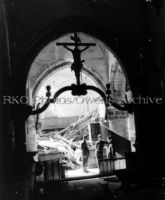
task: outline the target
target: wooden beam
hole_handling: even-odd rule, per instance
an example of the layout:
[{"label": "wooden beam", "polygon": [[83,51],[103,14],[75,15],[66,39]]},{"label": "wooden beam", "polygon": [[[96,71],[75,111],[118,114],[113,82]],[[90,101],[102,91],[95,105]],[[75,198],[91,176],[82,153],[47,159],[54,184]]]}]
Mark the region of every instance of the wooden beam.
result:
[{"label": "wooden beam", "polygon": [[[96,44],[94,43],[76,43],[76,45],[81,46],[96,46]],[[65,46],[63,45],[68,46],[75,46],[75,43],[56,43],[57,46]]]}]

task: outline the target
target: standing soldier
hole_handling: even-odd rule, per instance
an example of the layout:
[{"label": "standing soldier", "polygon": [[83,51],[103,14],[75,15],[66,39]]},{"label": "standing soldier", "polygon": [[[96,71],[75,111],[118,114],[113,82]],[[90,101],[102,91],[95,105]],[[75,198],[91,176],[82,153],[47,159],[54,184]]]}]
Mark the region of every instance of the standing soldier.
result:
[{"label": "standing soldier", "polygon": [[86,136],[83,136],[83,140],[81,144],[82,157],[83,165],[83,171],[86,173],[90,172],[87,170],[88,161],[89,157],[89,150],[86,140]]},{"label": "standing soldier", "polygon": [[114,147],[112,142],[112,138],[110,135],[108,138],[107,136],[107,141],[109,145],[108,144],[107,153],[107,157],[108,159],[112,159],[116,158],[115,153]]},{"label": "standing soldier", "polygon": [[100,170],[101,161],[103,160],[103,153],[104,145],[108,144],[109,143],[104,141],[103,142],[102,137],[100,133],[98,136],[98,141],[96,143],[96,147],[95,151],[98,164],[99,170]]}]

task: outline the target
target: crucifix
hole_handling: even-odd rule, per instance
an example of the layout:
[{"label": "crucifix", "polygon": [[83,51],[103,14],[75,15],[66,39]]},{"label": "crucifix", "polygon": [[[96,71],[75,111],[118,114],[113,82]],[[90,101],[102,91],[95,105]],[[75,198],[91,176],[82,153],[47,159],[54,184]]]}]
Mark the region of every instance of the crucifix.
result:
[{"label": "crucifix", "polygon": [[[62,46],[71,52],[73,56],[73,62],[71,66],[71,70],[73,70],[74,71],[77,83],[77,85],[80,85],[80,74],[82,70],[84,60],[81,60],[81,53],[87,49],[91,46],[96,46],[96,44],[94,43],[82,43],[76,32],[75,31],[74,36],[70,36],[71,40],[75,42],[69,43],[56,43],[57,46]],[[74,47],[75,48],[70,48],[70,47]],[[80,48],[80,47],[84,47],[85,48]]]}]

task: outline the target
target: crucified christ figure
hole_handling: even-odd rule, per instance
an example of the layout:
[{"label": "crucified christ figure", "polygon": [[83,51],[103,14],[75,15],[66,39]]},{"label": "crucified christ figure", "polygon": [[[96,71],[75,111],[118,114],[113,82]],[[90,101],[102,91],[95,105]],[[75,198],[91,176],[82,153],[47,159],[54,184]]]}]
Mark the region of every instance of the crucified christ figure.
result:
[{"label": "crucified christ figure", "polygon": [[84,47],[83,49],[79,49],[78,45],[76,45],[74,49],[69,48],[68,46],[64,45],[64,47],[68,50],[72,52],[74,62],[73,62],[71,66],[71,71],[72,69],[75,73],[76,78],[77,82],[77,84],[80,84],[80,73],[82,69],[84,60],[81,60],[81,53],[90,47],[88,46]]},{"label": "crucified christ figure", "polygon": [[[74,36],[71,36],[71,40],[75,41],[73,42],[75,43],[57,43],[57,45],[61,45],[62,46],[71,52],[73,56],[73,62],[71,66],[71,71],[72,69],[75,73],[75,76],[77,81],[77,85],[80,85],[80,73],[82,69],[84,60],[81,60],[81,53],[87,49],[91,46],[95,46],[97,44],[93,43],[81,43],[81,41],[79,37],[78,38],[77,33],[74,33]],[[70,46],[74,46],[74,49],[70,48]],[[79,47],[85,47],[81,49]]]}]

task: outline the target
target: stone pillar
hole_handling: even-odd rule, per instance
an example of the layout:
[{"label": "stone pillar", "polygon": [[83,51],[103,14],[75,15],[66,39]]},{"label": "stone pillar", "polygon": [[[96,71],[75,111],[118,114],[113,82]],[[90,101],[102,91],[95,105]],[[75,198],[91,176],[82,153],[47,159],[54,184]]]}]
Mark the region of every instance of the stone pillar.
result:
[{"label": "stone pillar", "polygon": [[154,44],[155,46],[154,51],[154,55],[156,66],[159,72],[159,81],[160,85],[159,87],[161,91],[161,94],[163,99],[163,103],[162,108],[159,113],[159,127],[161,135],[161,137],[159,140],[161,148],[160,152],[161,156],[161,162],[162,168],[165,168],[165,133],[164,135],[165,127],[165,122],[164,124],[165,118],[165,76],[165,0],[163,0],[159,2],[161,2],[161,6],[157,15],[155,19],[155,37]]},{"label": "stone pillar", "polygon": [[2,172],[2,166],[3,168],[3,173],[0,173],[0,185],[3,178],[1,176],[5,175],[5,173],[9,167],[10,166],[10,162],[12,149],[12,124],[10,106],[9,104],[4,105],[3,98],[6,95],[10,95],[11,77],[10,58],[9,47],[8,30],[8,26],[6,18],[6,12],[5,8],[4,3],[5,2],[1,1],[0,10],[0,172]]},{"label": "stone pillar", "polygon": [[37,138],[35,124],[35,117],[36,116],[33,115],[29,116],[26,122],[26,151],[29,152],[37,152]]}]

